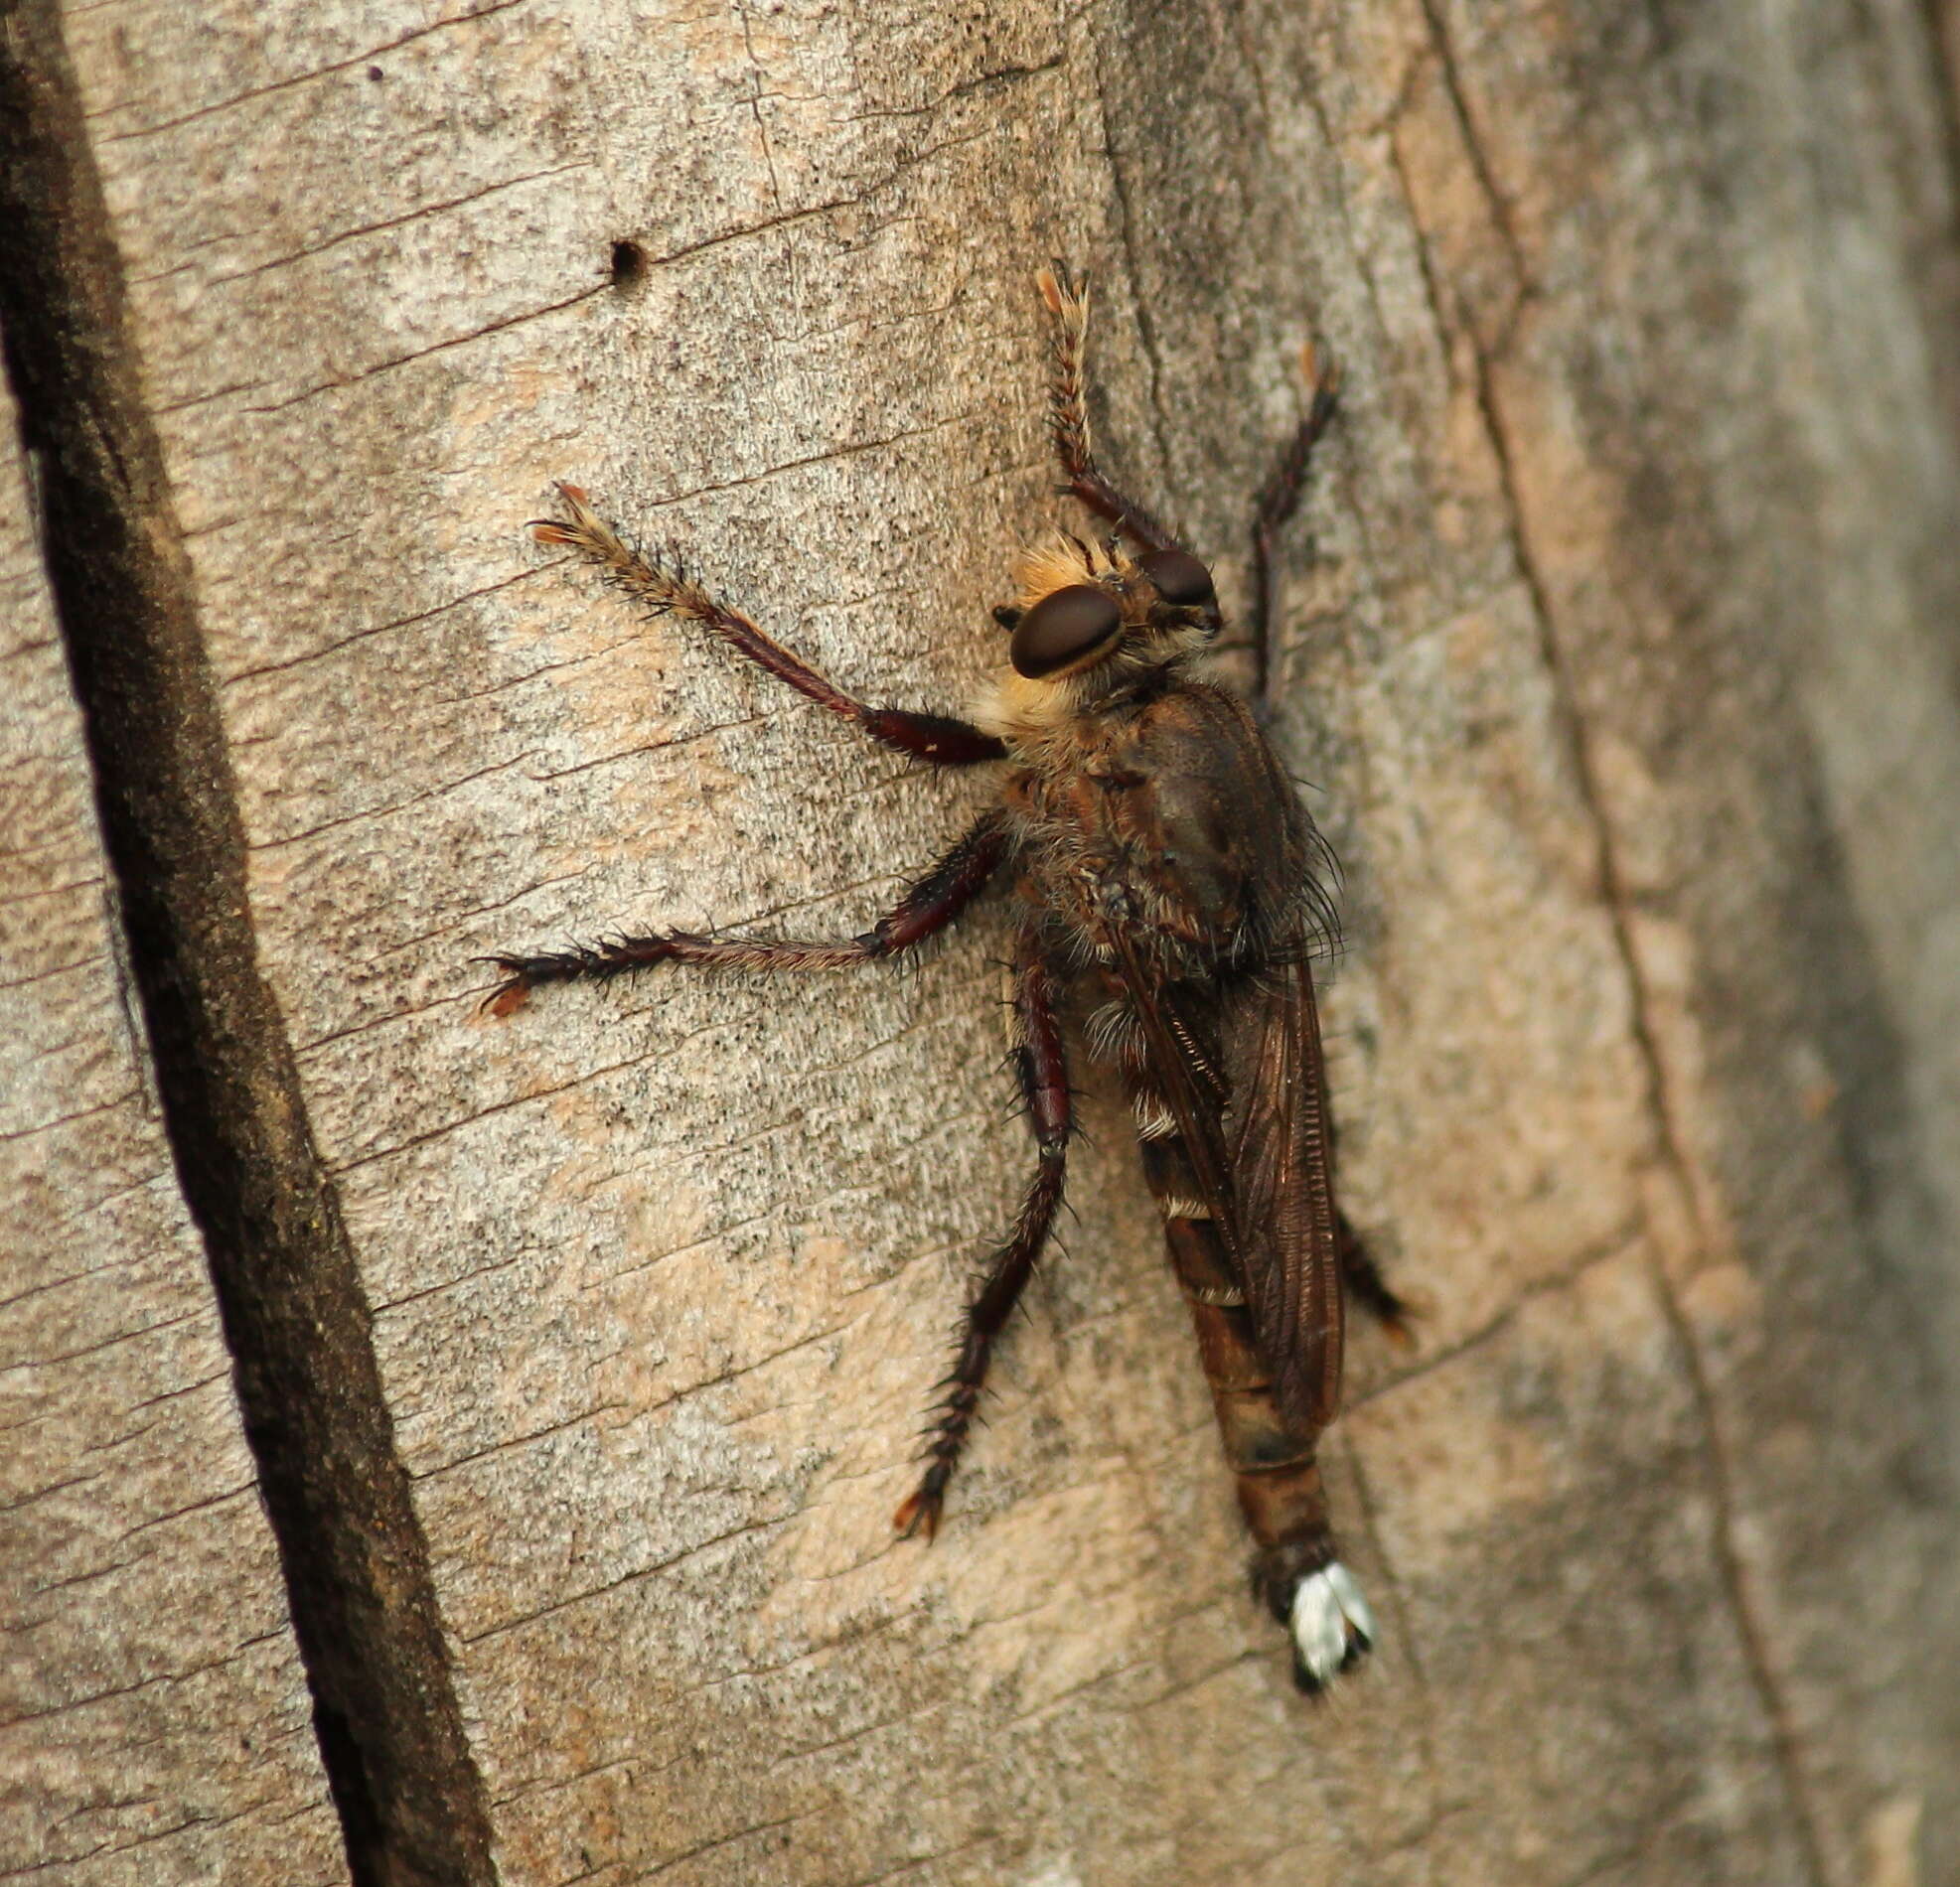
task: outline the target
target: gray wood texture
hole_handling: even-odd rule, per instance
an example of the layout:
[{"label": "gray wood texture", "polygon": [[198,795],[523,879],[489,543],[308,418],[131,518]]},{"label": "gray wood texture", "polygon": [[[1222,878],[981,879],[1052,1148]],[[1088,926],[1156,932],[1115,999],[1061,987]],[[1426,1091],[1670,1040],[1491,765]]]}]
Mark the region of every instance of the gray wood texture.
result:
[{"label": "gray wood texture", "polygon": [[[204,614],[253,848],[252,915],[364,1273],[509,1882],[1441,1883],[1931,1887],[1960,1877],[1960,298],[1954,107],[1930,10],[1898,0],[1701,7],[1336,0],[1300,6],[386,5],[102,4],[68,17]],[[1066,1250],[1041,1275],[935,1547],[888,1532],[966,1275],[1009,1210],[1028,1152],[1004,1105],[997,909],[917,970],[782,984],[664,975],[481,1019],[479,952],[667,922],[854,933],[983,798],[983,782],[924,778],[526,543],[557,476],[873,698],[957,706],[1001,653],[986,615],[1017,542],[1066,517],[1044,456],[1036,264],[1058,254],[1093,274],[1109,461],[1246,591],[1248,503],[1299,409],[1292,359],[1317,331],[1347,365],[1345,411],[1284,553],[1273,724],[1345,863],[1348,943],[1328,1004],[1349,1210],[1428,1312],[1413,1360],[1359,1330],[1329,1472],[1350,1554],[1384,1618],[1381,1654],[1329,1709],[1302,1706],[1242,1581],[1243,1548],[1204,1391],[1118,1106],[1091,1081]],[[85,1525],[112,1543],[157,1509],[207,1579],[133,1560],[26,1645],[33,1680],[64,1698],[141,1678],[119,1616],[224,1672],[213,1720],[275,1724],[250,1758],[128,1711],[25,1770],[28,1813],[68,1841],[78,1770],[150,1762],[104,1839],[207,1799],[249,1808],[203,1838],[236,1881],[332,1878],[318,1769],[187,1231],[114,1005],[71,709],[44,677],[6,709],[64,767],[76,903],[29,907],[22,961],[95,960],[73,1012],[26,1006],[28,1123],[114,1103],[73,1130],[129,1136],[50,1211],[113,1196],[97,1252],[156,1294],[90,1300],[89,1344],[181,1314],[204,1333],[160,1386],[35,1376],[85,1450],[170,1386],[211,1425],[101,1489]],[[22,1366],[75,1349],[61,1324],[13,1320]],[[38,1584],[91,1569],[30,1533],[16,1551]],[[196,1878],[102,1860],[75,1880]]]},{"label": "gray wood texture", "polygon": [[75,712],[33,543],[9,404],[0,536],[0,757],[6,837],[0,938],[0,1878],[83,1887],[101,1883],[345,1882],[341,1832],[329,1804],[272,1541],[260,1510],[200,1248],[177,1189],[126,996]]}]

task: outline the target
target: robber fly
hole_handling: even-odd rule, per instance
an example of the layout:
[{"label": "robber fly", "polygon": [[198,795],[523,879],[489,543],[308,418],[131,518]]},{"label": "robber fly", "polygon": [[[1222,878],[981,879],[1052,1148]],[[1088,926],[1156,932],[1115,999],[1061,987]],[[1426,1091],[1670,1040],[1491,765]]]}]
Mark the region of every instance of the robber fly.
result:
[{"label": "robber fly", "polygon": [[[491,957],[506,975],[486,1006],[506,1016],[542,984],[605,979],[670,961],[750,970],[812,970],[894,958],[948,928],[996,879],[1011,873],[1023,909],[1011,964],[1015,1067],[1038,1152],[1014,1225],[989,1257],[970,1300],[918,1486],[894,1516],[900,1532],[933,1536],[1001,1332],[1048,1239],[1062,1197],[1073,1118],[1061,1010],[1067,991],[1099,998],[1083,1032],[1095,1055],[1121,1072],[1252,1538],[1254,1590],[1291,1635],[1297,1683],[1316,1692],[1369,1650],[1376,1626],[1334,1542],[1315,1450],[1340,1401],[1344,1287],[1398,1331],[1403,1308],[1355,1240],[1332,1196],[1332,1136],[1310,958],[1332,939],[1328,851],[1245,702],[1207,675],[1205,658],[1224,622],[1209,571],[1166,527],[1110,484],[1092,454],[1084,375],[1088,297],[1059,266],[1036,278],[1055,327],[1050,421],[1067,491],[1111,528],[1101,544],[1058,533],[1018,559],[1015,600],[992,613],[1009,638],[1008,663],[969,720],[868,705],[845,694],[680,569],[632,551],[567,485],[561,518],[532,526],[537,541],[570,549],[652,612],[685,618],[883,745],[941,767],[997,766],[999,798],[869,931],[847,942],[803,942],[666,932],[545,954]],[[1311,449],[1335,410],[1336,375],[1307,353],[1310,406],[1255,515],[1256,620],[1265,616],[1270,538],[1296,505]]]}]

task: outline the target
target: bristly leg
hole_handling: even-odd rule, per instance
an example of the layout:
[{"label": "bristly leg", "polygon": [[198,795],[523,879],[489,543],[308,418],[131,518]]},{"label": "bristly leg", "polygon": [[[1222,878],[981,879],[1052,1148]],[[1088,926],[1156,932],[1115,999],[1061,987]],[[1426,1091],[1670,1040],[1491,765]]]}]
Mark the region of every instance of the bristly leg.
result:
[{"label": "bristly leg", "polygon": [[568,515],[564,519],[535,521],[530,527],[537,542],[567,547],[597,566],[610,583],[657,615],[675,613],[700,625],[736,652],[827,710],[845,719],[882,745],[938,766],[962,767],[1004,758],[1003,743],[962,719],[864,703],[843,692],[813,667],[769,637],[749,619],[719,603],[675,561],[647,557],[629,547],[588,506],[585,492],[568,484],[557,485]]},{"label": "bristly leg", "polygon": [[1273,604],[1273,545],[1278,534],[1298,508],[1314,447],[1332,420],[1338,404],[1340,376],[1338,363],[1309,344],[1302,350],[1301,367],[1310,391],[1308,409],[1256,503],[1253,527],[1253,606],[1248,627],[1255,654],[1257,693],[1264,699],[1269,685],[1271,615]]},{"label": "bristly leg", "polygon": [[868,931],[847,942],[809,942],[707,937],[679,932],[621,938],[560,952],[529,955],[497,955],[484,959],[507,971],[506,979],[487,997],[483,1008],[492,1015],[507,1016],[523,1004],[531,989],[547,983],[607,979],[670,961],[719,968],[804,970],[833,968],[896,957],[951,926],[987,885],[1004,857],[1007,840],[1004,814],[989,809]]},{"label": "bristly leg", "polygon": [[1395,1346],[1406,1351],[1417,1347],[1412,1321],[1421,1313],[1419,1306],[1390,1287],[1359,1234],[1343,1213],[1336,1213],[1337,1255],[1348,1297],[1380,1323]]},{"label": "bristly leg", "polygon": [[1059,261],[1037,273],[1036,284],[1055,322],[1054,362],[1050,384],[1051,437],[1065,477],[1065,490],[1123,533],[1149,550],[1183,549],[1176,537],[1144,508],[1117,491],[1095,463],[1087,406],[1086,346],[1089,300],[1086,284],[1077,284]]},{"label": "bristly leg", "polygon": [[901,1534],[935,1536],[948,1484],[964,1449],[985,1379],[993,1346],[1033,1272],[1062,1200],[1073,1109],[1064,1048],[1056,1008],[1056,988],[1034,925],[1024,926],[1016,945],[1013,1008],[1018,1038],[1015,1055],[1019,1081],[1037,1143],[1038,1162],[1010,1234],[993,1254],[966,1312],[958,1351],[927,1450],[928,1465],[919,1486],[897,1511],[893,1524]]},{"label": "bristly leg", "polygon": [[[1400,1293],[1390,1286],[1363,1238],[1344,1211],[1336,1207],[1334,1224],[1336,1254],[1346,1298],[1375,1319],[1398,1350],[1412,1351],[1418,1346],[1414,1325],[1432,1306]],[[1329,1155],[1338,1163],[1339,1132],[1329,1123]]]}]

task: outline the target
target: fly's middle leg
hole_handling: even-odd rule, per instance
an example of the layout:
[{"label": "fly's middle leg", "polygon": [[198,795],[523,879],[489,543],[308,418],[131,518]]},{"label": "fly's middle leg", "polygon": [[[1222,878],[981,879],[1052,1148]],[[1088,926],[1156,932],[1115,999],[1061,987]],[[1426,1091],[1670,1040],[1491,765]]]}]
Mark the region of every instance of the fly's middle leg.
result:
[{"label": "fly's middle leg", "polygon": [[963,1453],[997,1338],[1030,1279],[1062,1200],[1073,1115],[1068,1070],[1057,1011],[1055,985],[1033,925],[1024,927],[1016,946],[1013,1005],[1017,1037],[1014,1059],[1037,1146],[1038,1167],[1024,1194],[1013,1228],[991,1256],[966,1312],[952,1373],[942,1385],[944,1392],[926,1451],[928,1465],[918,1487],[897,1511],[893,1522],[900,1533],[935,1535],[947,1486]]},{"label": "fly's middle leg", "polygon": [[555,952],[528,955],[501,954],[486,959],[507,973],[484,1003],[489,1014],[511,1014],[539,985],[578,980],[605,980],[667,962],[684,962],[711,968],[780,969],[824,969],[891,958],[913,948],[950,926],[982,891],[998,867],[1006,849],[1005,821],[996,810],[983,814],[871,930],[849,941],[824,942],[702,936],[681,931],[623,937]]}]

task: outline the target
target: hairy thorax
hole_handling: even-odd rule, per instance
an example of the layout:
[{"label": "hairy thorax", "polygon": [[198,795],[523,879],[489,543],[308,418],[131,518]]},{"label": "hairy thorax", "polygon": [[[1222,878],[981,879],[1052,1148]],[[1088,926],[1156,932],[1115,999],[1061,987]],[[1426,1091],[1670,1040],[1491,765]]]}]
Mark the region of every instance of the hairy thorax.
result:
[{"label": "hairy thorax", "polygon": [[1109,963],[1125,940],[1170,977],[1205,974],[1225,965],[1258,968],[1266,939],[1276,934],[1303,892],[1305,859],[1297,835],[1304,818],[1239,700],[1206,683],[1173,677],[1121,694],[1086,714],[1079,705],[1065,726],[1045,725],[1016,741],[1014,728],[1003,729],[1020,765],[1007,790],[1028,895],[1053,918],[1080,959]]}]

